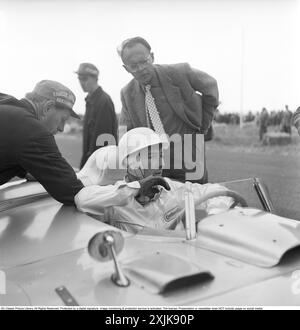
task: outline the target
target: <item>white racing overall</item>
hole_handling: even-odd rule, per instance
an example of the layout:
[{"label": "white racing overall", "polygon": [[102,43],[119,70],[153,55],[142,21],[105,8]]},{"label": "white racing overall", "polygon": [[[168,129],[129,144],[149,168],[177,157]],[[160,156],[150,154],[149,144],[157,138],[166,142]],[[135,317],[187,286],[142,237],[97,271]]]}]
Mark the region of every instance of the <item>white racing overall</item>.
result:
[{"label": "white racing overall", "polygon": [[[127,183],[124,181],[118,181],[114,185],[100,186],[94,185],[83,188],[75,197],[75,201],[77,208],[81,211],[100,216],[101,220],[121,229],[131,232],[136,233],[145,227],[149,227],[155,229],[175,229],[177,225],[182,219],[184,215],[185,199],[184,200],[185,184],[180,182],[174,181],[168,178],[164,178],[170,186],[170,192],[161,187],[160,193],[155,196],[154,200],[143,206],[135,198],[139,191],[140,185],[138,181]],[[219,213],[228,209],[233,201],[231,197],[219,197],[213,198],[197,206],[197,202],[205,193],[227,189],[217,184],[202,184],[193,183],[192,188],[195,203],[196,219],[202,218],[208,215]]]}]

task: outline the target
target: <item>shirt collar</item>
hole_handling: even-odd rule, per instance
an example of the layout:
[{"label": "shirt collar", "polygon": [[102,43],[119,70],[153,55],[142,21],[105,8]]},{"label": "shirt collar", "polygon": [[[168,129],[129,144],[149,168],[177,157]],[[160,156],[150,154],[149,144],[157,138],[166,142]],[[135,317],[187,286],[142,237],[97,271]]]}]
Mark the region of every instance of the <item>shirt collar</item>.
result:
[{"label": "shirt collar", "polygon": [[97,89],[94,90],[92,94],[88,94],[85,99],[88,102],[93,102],[93,101],[96,97],[98,94],[102,92],[102,88],[99,86],[98,85]]},{"label": "shirt collar", "polygon": [[159,87],[160,85],[158,77],[156,72],[154,69],[154,74],[150,82],[151,87]]},{"label": "shirt collar", "polygon": [[[157,73],[156,74],[156,70],[154,70],[154,74],[151,80],[147,85],[150,85],[152,87],[159,87],[160,85],[160,84]],[[145,85],[140,84],[144,92],[145,92]]]},{"label": "shirt collar", "polygon": [[29,110],[36,118],[37,119],[39,119],[37,106],[30,100],[26,98],[22,98],[20,101],[24,104],[25,108]]}]

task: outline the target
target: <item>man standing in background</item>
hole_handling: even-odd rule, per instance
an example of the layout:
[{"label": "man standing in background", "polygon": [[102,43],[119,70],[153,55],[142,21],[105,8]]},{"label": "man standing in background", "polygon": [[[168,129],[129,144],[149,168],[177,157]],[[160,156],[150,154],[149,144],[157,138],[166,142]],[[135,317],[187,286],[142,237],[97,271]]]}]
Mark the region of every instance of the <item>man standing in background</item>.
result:
[{"label": "man standing in background", "polygon": [[91,154],[97,149],[96,142],[99,135],[104,134],[112,134],[117,142],[117,119],[113,103],[110,97],[98,84],[99,71],[96,66],[90,63],[81,63],[78,70],[76,72],[83,91],[89,93],[85,99],[86,103],[86,110],[84,119],[83,134],[83,152],[80,165],[80,168],[82,168]]},{"label": "man standing in background", "polygon": [[297,128],[299,136],[300,134],[300,107],[298,107],[294,114],[293,114],[292,119],[294,126]]},{"label": "man standing in background", "polygon": [[285,111],[284,111],[280,126],[280,132],[282,132],[287,133],[291,135],[292,133],[291,129],[292,121],[292,117],[293,115],[291,111],[289,110],[288,105],[285,105]]},{"label": "man standing in background", "polygon": [[269,115],[267,109],[264,107],[261,112],[260,114],[259,121],[259,140],[262,141],[263,139],[264,134],[267,133],[267,129],[269,122]]}]

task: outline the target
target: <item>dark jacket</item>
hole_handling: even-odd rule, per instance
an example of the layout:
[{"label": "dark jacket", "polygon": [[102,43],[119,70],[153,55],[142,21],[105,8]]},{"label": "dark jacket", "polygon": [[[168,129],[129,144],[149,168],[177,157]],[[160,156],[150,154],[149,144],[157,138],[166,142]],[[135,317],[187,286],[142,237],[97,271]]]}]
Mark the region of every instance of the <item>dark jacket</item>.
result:
[{"label": "dark jacket", "polygon": [[83,185],[81,181],[77,179],[75,172],[62,156],[58,149],[53,135],[47,131],[47,130],[36,117],[35,111],[30,103],[26,99],[18,100],[11,96],[0,93],[0,185],[5,183],[15,176],[24,177],[28,171],[36,180],[40,182],[50,195],[60,202],[66,204],[73,204],[75,195],[82,189]]},{"label": "dark jacket", "polygon": [[93,152],[99,148],[99,146],[96,146],[96,142],[99,135],[104,134],[112,134],[117,142],[117,119],[113,103],[109,95],[99,86],[92,94],[86,97],[86,111],[84,120],[83,137],[83,153],[80,165],[81,169],[89,157]]}]

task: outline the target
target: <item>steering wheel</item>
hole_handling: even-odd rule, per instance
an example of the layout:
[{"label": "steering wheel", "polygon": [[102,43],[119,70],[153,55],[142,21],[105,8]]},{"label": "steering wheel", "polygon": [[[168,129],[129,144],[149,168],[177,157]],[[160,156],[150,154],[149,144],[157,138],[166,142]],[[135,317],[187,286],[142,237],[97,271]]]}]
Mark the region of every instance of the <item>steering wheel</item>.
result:
[{"label": "steering wheel", "polygon": [[[238,193],[234,191],[230,190],[224,190],[215,191],[204,194],[200,199],[195,202],[195,207],[198,205],[203,203],[212,198],[221,197],[225,196],[226,197],[230,197],[234,199],[234,201],[230,207],[230,209],[232,209],[237,205],[241,205],[241,207],[248,207],[248,205],[245,199]],[[183,208],[179,214],[184,216],[185,212],[185,208]]]},{"label": "steering wheel", "polygon": [[240,204],[242,208],[243,207],[248,207],[248,205],[245,199],[238,193],[232,190],[222,190],[218,191],[210,192],[202,196],[197,202],[197,204],[201,204],[212,198],[224,196],[226,197],[230,197],[234,199],[234,203],[230,206],[230,209],[234,208],[236,205]]}]

